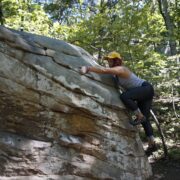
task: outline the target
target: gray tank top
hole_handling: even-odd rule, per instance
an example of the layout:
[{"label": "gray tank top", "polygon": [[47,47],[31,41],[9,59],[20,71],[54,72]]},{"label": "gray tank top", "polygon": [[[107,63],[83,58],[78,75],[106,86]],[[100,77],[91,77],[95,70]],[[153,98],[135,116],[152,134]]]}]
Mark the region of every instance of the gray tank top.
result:
[{"label": "gray tank top", "polygon": [[118,78],[118,82],[120,86],[126,90],[128,90],[128,89],[137,87],[141,86],[143,82],[144,82],[146,81],[138,77],[133,73],[132,72],[129,78],[124,78],[117,76],[115,77]]}]

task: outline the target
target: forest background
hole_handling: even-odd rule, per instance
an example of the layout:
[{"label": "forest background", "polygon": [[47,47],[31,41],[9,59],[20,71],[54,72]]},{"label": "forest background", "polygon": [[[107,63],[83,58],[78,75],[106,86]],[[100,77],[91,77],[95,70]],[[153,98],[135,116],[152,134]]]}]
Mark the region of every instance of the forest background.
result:
[{"label": "forest background", "polygon": [[[103,65],[102,57],[109,52],[114,50],[120,52],[126,64],[141,77],[149,81],[154,85],[156,94],[155,95],[154,105],[153,109],[160,123],[166,139],[166,144],[168,148],[168,157],[175,160],[180,160],[180,143],[179,139],[180,135],[179,121],[180,115],[179,86],[180,75],[179,77],[180,39],[180,1],[176,0],[0,0],[0,24],[9,28],[46,36],[62,40],[74,44],[83,48],[93,55],[99,64]],[[158,128],[153,124],[157,138],[156,141],[161,144]],[[162,147],[158,152],[157,157],[163,156]],[[142,133],[142,139],[145,138]]]}]

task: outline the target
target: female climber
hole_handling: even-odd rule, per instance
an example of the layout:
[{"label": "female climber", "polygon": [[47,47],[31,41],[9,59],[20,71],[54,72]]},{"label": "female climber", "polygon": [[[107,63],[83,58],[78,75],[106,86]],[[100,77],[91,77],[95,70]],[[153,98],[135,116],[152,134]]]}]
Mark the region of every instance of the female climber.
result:
[{"label": "female climber", "polygon": [[124,91],[120,96],[120,98],[126,107],[135,113],[136,119],[134,120],[130,120],[130,124],[134,126],[139,125],[137,124],[142,124],[143,127],[148,140],[148,147],[145,154],[149,155],[157,149],[156,146],[154,138],[153,131],[151,124],[149,120],[151,104],[152,104],[152,100],[154,95],[154,90],[151,84],[148,82],[138,77],[126,67],[124,66],[123,65],[123,61],[119,53],[113,51],[103,58],[108,61],[109,66],[108,68],[104,67],[82,66],[80,70],[80,74],[85,74],[91,72],[102,74],[112,74],[119,86],[120,85],[124,90]]}]

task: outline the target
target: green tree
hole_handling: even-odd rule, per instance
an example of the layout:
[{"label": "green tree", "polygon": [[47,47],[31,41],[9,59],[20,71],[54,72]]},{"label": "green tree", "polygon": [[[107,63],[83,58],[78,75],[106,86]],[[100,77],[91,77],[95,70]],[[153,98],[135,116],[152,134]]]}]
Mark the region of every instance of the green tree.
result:
[{"label": "green tree", "polygon": [[4,25],[4,17],[3,13],[2,0],[0,0],[0,24],[3,25]]},{"label": "green tree", "polygon": [[175,22],[174,24],[173,19],[170,14],[169,5],[167,0],[158,0],[159,8],[161,14],[164,20],[167,31],[167,39],[169,43],[171,55],[175,55],[176,53],[176,42],[174,37],[175,35]]},{"label": "green tree", "polygon": [[47,35],[48,35],[51,22],[48,17],[46,13],[44,12],[43,7],[37,4],[32,3],[31,0],[2,0],[1,3],[1,9],[3,14],[4,24],[6,26],[10,28],[22,30],[27,31],[38,34]]}]

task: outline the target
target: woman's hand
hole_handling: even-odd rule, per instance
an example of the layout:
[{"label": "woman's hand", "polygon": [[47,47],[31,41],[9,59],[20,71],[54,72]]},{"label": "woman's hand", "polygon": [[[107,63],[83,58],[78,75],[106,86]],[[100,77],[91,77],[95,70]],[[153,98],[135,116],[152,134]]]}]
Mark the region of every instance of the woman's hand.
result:
[{"label": "woman's hand", "polygon": [[85,74],[89,72],[89,66],[82,66],[80,69],[80,73],[83,74]]}]

